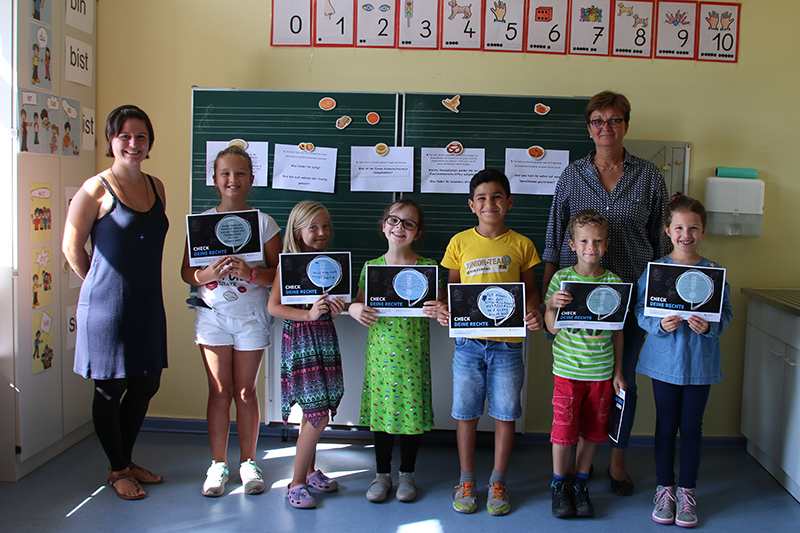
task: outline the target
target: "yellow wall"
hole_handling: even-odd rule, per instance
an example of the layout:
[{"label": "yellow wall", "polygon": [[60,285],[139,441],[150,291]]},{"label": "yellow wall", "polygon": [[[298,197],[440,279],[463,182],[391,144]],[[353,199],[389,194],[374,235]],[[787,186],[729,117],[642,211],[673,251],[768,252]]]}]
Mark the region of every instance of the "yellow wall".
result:
[{"label": "yellow wall", "polygon": [[[682,61],[446,51],[407,51],[270,47],[270,1],[248,0],[232,3],[207,0],[138,0],[134,2],[98,2],[97,116],[100,121],[116,105],[133,102],[147,111],[155,124],[156,143],[145,169],[165,182],[171,227],[165,247],[164,288],[169,328],[170,369],[164,373],[161,390],[151,403],[150,416],[205,418],[206,381],[198,350],[193,346],[192,314],[183,303],[188,291],[178,275],[184,242],[183,218],[189,207],[191,86],[255,89],[423,92],[589,96],[606,88],[627,94],[633,107],[629,138],[689,141],[693,143],[690,195],[704,198],[704,181],[717,165],[757,167],[766,184],[765,213],[761,238],[706,237],[701,252],[727,266],[735,318],[722,339],[724,382],[713,387],[704,426],[706,435],[739,436],[746,300],[739,292],[742,287],[797,287],[800,258],[800,233],[796,210],[800,204],[794,131],[800,127],[800,109],[795,88],[800,85],[800,55],[793,16],[796,0],[742,0],[739,63],[723,64]],[[527,431],[549,432],[551,382],[549,345],[538,335],[533,335]],[[640,412],[634,432],[652,434],[654,411],[648,379],[640,377]],[[98,170],[109,165],[98,149]]]}]

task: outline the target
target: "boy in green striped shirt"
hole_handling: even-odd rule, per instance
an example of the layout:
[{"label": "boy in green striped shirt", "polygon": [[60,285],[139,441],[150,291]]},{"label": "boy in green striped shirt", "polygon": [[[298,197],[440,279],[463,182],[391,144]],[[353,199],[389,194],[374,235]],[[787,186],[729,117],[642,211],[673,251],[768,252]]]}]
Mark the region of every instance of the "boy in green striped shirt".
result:
[{"label": "boy in green striped shirt", "polygon": [[[553,423],[551,438],[553,445],[553,480],[551,484],[552,510],[554,517],[565,518],[569,516],[592,517],[594,512],[586,484],[597,445],[605,442],[608,435],[608,424],[614,393],[626,387],[622,374],[622,331],[574,329],[558,329],[554,328],[556,311],[572,301],[571,293],[560,289],[562,281],[577,281],[599,283],[621,282],[617,275],[601,267],[601,260],[609,245],[609,227],[607,219],[595,210],[587,209],[576,214],[569,222],[569,245],[577,257],[576,265],[557,271],[551,280],[546,297],[545,323],[549,331],[554,334],[553,351],[554,364]],[[567,483],[567,473],[571,459],[571,449],[577,443],[574,484]]]}]

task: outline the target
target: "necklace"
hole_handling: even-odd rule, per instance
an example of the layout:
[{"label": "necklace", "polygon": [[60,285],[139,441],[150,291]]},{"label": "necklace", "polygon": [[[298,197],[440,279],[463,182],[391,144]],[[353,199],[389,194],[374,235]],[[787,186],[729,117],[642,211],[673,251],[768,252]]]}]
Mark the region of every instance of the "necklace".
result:
[{"label": "necklace", "polygon": [[[127,205],[133,210],[133,206],[128,196],[113,170],[113,168],[109,168],[110,171],[115,181],[121,192],[125,198]],[[147,181],[144,173],[140,171],[145,190],[146,203],[149,207],[149,191],[147,185]],[[149,227],[149,222],[151,214],[152,209],[149,209],[147,213],[148,215],[148,222],[147,227]],[[140,234],[139,239],[142,240],[144,239],[144,234],[143,230]]]},{"label": "necklace", "polygon": [[607,166],[600,166],[593,157],[592,162],[598,170],[602,171],[607,170],[613,170],[618,168],[622,166],[624,162],[624,161],[618,163],[613,165]]}]

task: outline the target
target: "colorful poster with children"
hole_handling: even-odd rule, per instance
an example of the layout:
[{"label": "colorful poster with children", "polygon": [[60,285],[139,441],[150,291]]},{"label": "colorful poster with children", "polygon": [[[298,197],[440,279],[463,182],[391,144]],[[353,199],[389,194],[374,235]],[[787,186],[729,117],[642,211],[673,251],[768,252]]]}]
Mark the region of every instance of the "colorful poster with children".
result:
[{"label": "colorful poster with children", "polygon": [[46,311],[33,313],[31,323],[32,345],[32,373],[37,374],[53,366],[53,351],[52,316]]},{"label": "colorful poster with children", "polygon": [[52,275],[51,248],[50,246],[39,248],[34,248],[31,252],[31,308],[35,309],[52,305],[53,293]]},{"label": "colorful poster with children", "polygon": [[59,100],[57,96],[48,93],[25,89],[20,89],[19,106],[20,104],[18,125],[19,135],[19,151],[40,154],[58,154],[59,129],[58,124],[61,116]]},{"label": "colorful poster with children", "polygon": [[28,0],[28,3],[31,7],[31,17],[32,19],[48,25],[52,25],[52,1],[40,0]]},{"label": "colorful poster with children", "polygon": [[31,23],[28,49],[30,52],[30,73],[31,87],[52,90],[52,47],[52,31],[48,28],[35,23]]},{"label": "colorful poster with children", "polygon": [[52,241],[52,222],[51,199],[52,195],[51,184],[47,183],[30,183],[30,215],[31,219],[30,234],[30,240],[31,244],[35,244],[48,243]]},{"label": "colorful poster with children", "polygon": [[60,102],[64,120],[62,133],[61,148],[61,155],[68,156],[79,156],[82,137],[81,138],[82,126],[82,117],[80,111],[80,103],[78,100],[62,97]]}]

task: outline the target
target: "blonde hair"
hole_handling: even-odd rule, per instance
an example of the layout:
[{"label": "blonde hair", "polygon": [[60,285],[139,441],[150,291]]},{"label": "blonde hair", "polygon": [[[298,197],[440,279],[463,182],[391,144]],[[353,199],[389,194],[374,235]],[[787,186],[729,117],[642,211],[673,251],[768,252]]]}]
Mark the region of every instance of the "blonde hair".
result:
[{"label": "blonde hair", "polygon": [[[312,201],[302,201],[295,205],[290,214],[287,223],[283,244],[283,253],[298,253],[303,251],[301,247],[301,240],[298,232],[303,228],[307,227],[315,218],[321,214],[326,214],[330,223],[330,216],[328,211],[322,204]],[[331,226],[331,238],[333,235],[333,231]]]}]

